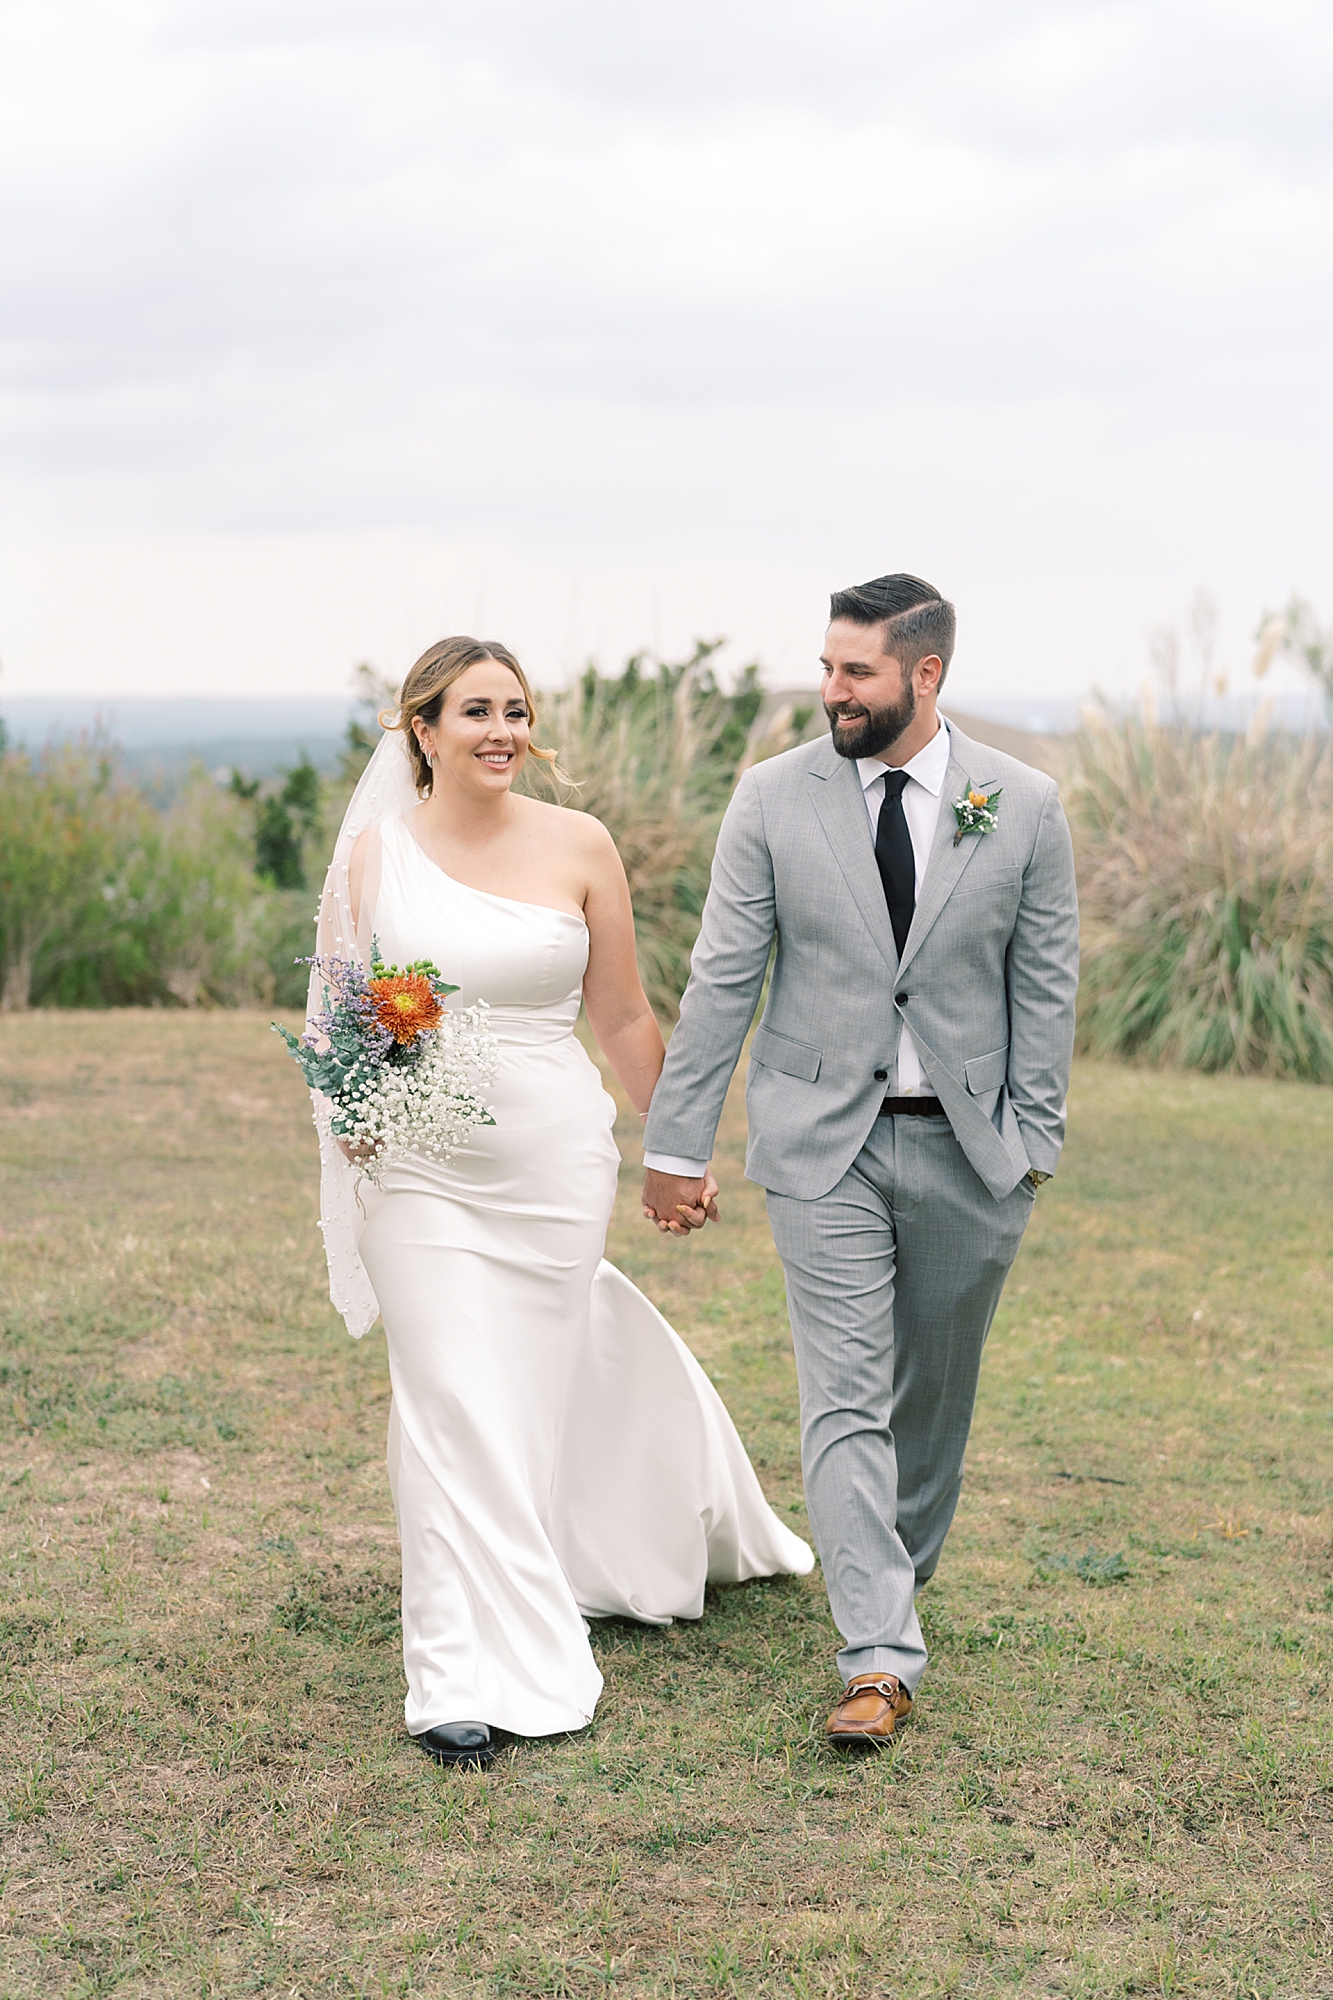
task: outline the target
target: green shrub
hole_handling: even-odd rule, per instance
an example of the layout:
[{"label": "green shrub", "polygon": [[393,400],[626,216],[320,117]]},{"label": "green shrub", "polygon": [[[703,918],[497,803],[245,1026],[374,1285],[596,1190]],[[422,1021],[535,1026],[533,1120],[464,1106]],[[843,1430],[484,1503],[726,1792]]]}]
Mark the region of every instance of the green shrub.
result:
[{"label": "green shrub", "polygon": [[248,978],[254,997],[266,1004],[285,1009],[304,1009],[310,968],[298,961],[314,953],[317,892],[309,888],[294,891],[261,890],[254,900],[251,923]]},{"label": "green shrub", "polygon": [[1076,846],[1084,943],[1078,1036],[1083,1049],[1191,1068],[1333,1082],[1333,749],[1326,739],[1293,740],[1256,731],[1242,737],[1203,736],[1144,714],[1123,722],[1101,713],[1088,718],[1073,747],[1063,786]]},{"label": "green shrub", "polygon": [[117,928],[108,888],[138,843],[151,835],[155,815],[140,795],[120,781],[114,751],[102,741],[53,744],[35,758],[19,750],[0,754],[0,1008],[18,1010],[45,996],[87,951],[106,952]]},{"label": "green shrub", "polygon": [[258,780],[247,780],[239,770],[233,769],[229,789],[233,797],[247,803],[253,811],[254,870],[261,883],[281,891],[307,888],[307,845],[319,836],[323,815],[323,786],[317,771],[304,752],[299,763],[284,774],[284,782],[276,788],[264,789]]},{"label": "green shrub", "polygon": [[269,1001],[295,1005],[305,990],[289,963],[313,938],[312,896],[306,890],[284,893],[256,882],[250,817],[244,802],[219,792],[202,772],[193,773],[164,812],[124,779],[108,746],[89,741],[51,745],[35,759],[14,751],[0,758],[0,1003],[11,1010],[32,1004],[66,1006],[239,1004]]}]

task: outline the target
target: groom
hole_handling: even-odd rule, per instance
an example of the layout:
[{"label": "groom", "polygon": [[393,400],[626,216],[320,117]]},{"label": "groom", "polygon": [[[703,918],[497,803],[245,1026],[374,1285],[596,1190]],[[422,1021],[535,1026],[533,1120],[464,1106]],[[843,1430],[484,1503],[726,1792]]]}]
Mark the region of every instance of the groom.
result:
[{"label": "groom", "polygon": [[810,1518],[843,1648],[837,1658],[846,1689],[826,1728],[834,1744],[882,1743],[907,1713],[927,1659],[913,1596],[934,1571],[957,1502],[983,1344],[1040,1184],[1054,1173],[1063,1141],[1077,979],[1078,921],[1070,837],[1052,779],[942,723],[935,706],[954,646],[955,610],[929,583],[898,573],[834,594],[821,666],[831,740],[802,746],[745,772],[722,822],[693,968],[645,1132],[644,1214],[680,1234],[716,1213],[707,1169],[722,1103],[777,945],[767,1003],[753,1042],[747,1083],[748,1177],[763,1185],[785,1278],[800,1386],[803,1468]]}]

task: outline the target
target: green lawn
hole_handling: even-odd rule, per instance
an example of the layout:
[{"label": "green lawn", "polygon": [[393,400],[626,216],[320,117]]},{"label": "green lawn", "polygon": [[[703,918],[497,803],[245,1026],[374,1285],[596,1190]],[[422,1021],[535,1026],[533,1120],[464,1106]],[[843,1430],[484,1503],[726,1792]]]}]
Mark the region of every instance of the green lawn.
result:
[{"label": "green lawn", "polygon": [[[382,1459],[388,1385],[381,1337],[350,1344],[327,1306],[316,1231],[313,1141],[295,1070],[256,1015],[141,1013],[0,1018],[0,1530],[4,1581],[0,1995],[464,1994],[857,1995],[1333,1995],[1331,1375],[1333,1090],[1080,1067],[1065,1168],[1042,1196],[989,1349],[963,1502],[938,1580],[921,1600],[934,1657],[911,1728],[895,1753],[845,1763],[821,1746],[836,1644],[818,1576],[717,1593],[698,1627],[596,1629],[607,1694],[585,1736],[516,1747],[485,1778],[440,1772],[402,1736],[393,1532]],[[740,1180],[741,1111],[734,1101],[721,1154],[725,1221],[688,1246],[660,1240],[639,1223],[629,1165],[611,1253],[671,1316],[719,1381],[775,1504],[803,1522],[783,1292],[758,1193]]]}]

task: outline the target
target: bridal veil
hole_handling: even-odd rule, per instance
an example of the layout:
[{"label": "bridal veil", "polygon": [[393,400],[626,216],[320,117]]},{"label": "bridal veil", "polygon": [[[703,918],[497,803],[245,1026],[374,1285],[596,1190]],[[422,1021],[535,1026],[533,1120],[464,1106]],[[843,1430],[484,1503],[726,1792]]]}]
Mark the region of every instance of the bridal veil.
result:
[{"label": "bridal veil", "polygon": [[[418,801],[405,738],[395,730],[384,733],[356,787],[344,815],[317,910],[316,958],[353,958],[364,965],[369,963],[379,867],[379,843],[374,841],[361,897],[359,926],[353,914],[350,880],[351,853],[361,834],[404,812]],[[379,1303],[357,1250],[357,1238],[379,1193],[346,1159],[332,1137],[330,1100],[311,1092],[321,1157],[320,1225],[328,1264],[330,1298],[352,1337],[360,1339],[379,1316]],[[307,1005],[308,1029],[322,1010],[324,983],[318,963],[311,968]]]}]

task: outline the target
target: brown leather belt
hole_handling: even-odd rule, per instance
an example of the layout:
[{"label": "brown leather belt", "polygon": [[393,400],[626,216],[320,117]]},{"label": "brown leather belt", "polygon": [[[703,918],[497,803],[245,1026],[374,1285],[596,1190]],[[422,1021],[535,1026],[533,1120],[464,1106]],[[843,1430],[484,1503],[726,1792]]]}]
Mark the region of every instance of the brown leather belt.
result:
[{"label": "brown leather belt", "polygon": [[894,1116],[898,1115],[940,1117],[947,1115],[938,1097],[900,1097],[885,1097],[879,1109],[878,1116]]}]

